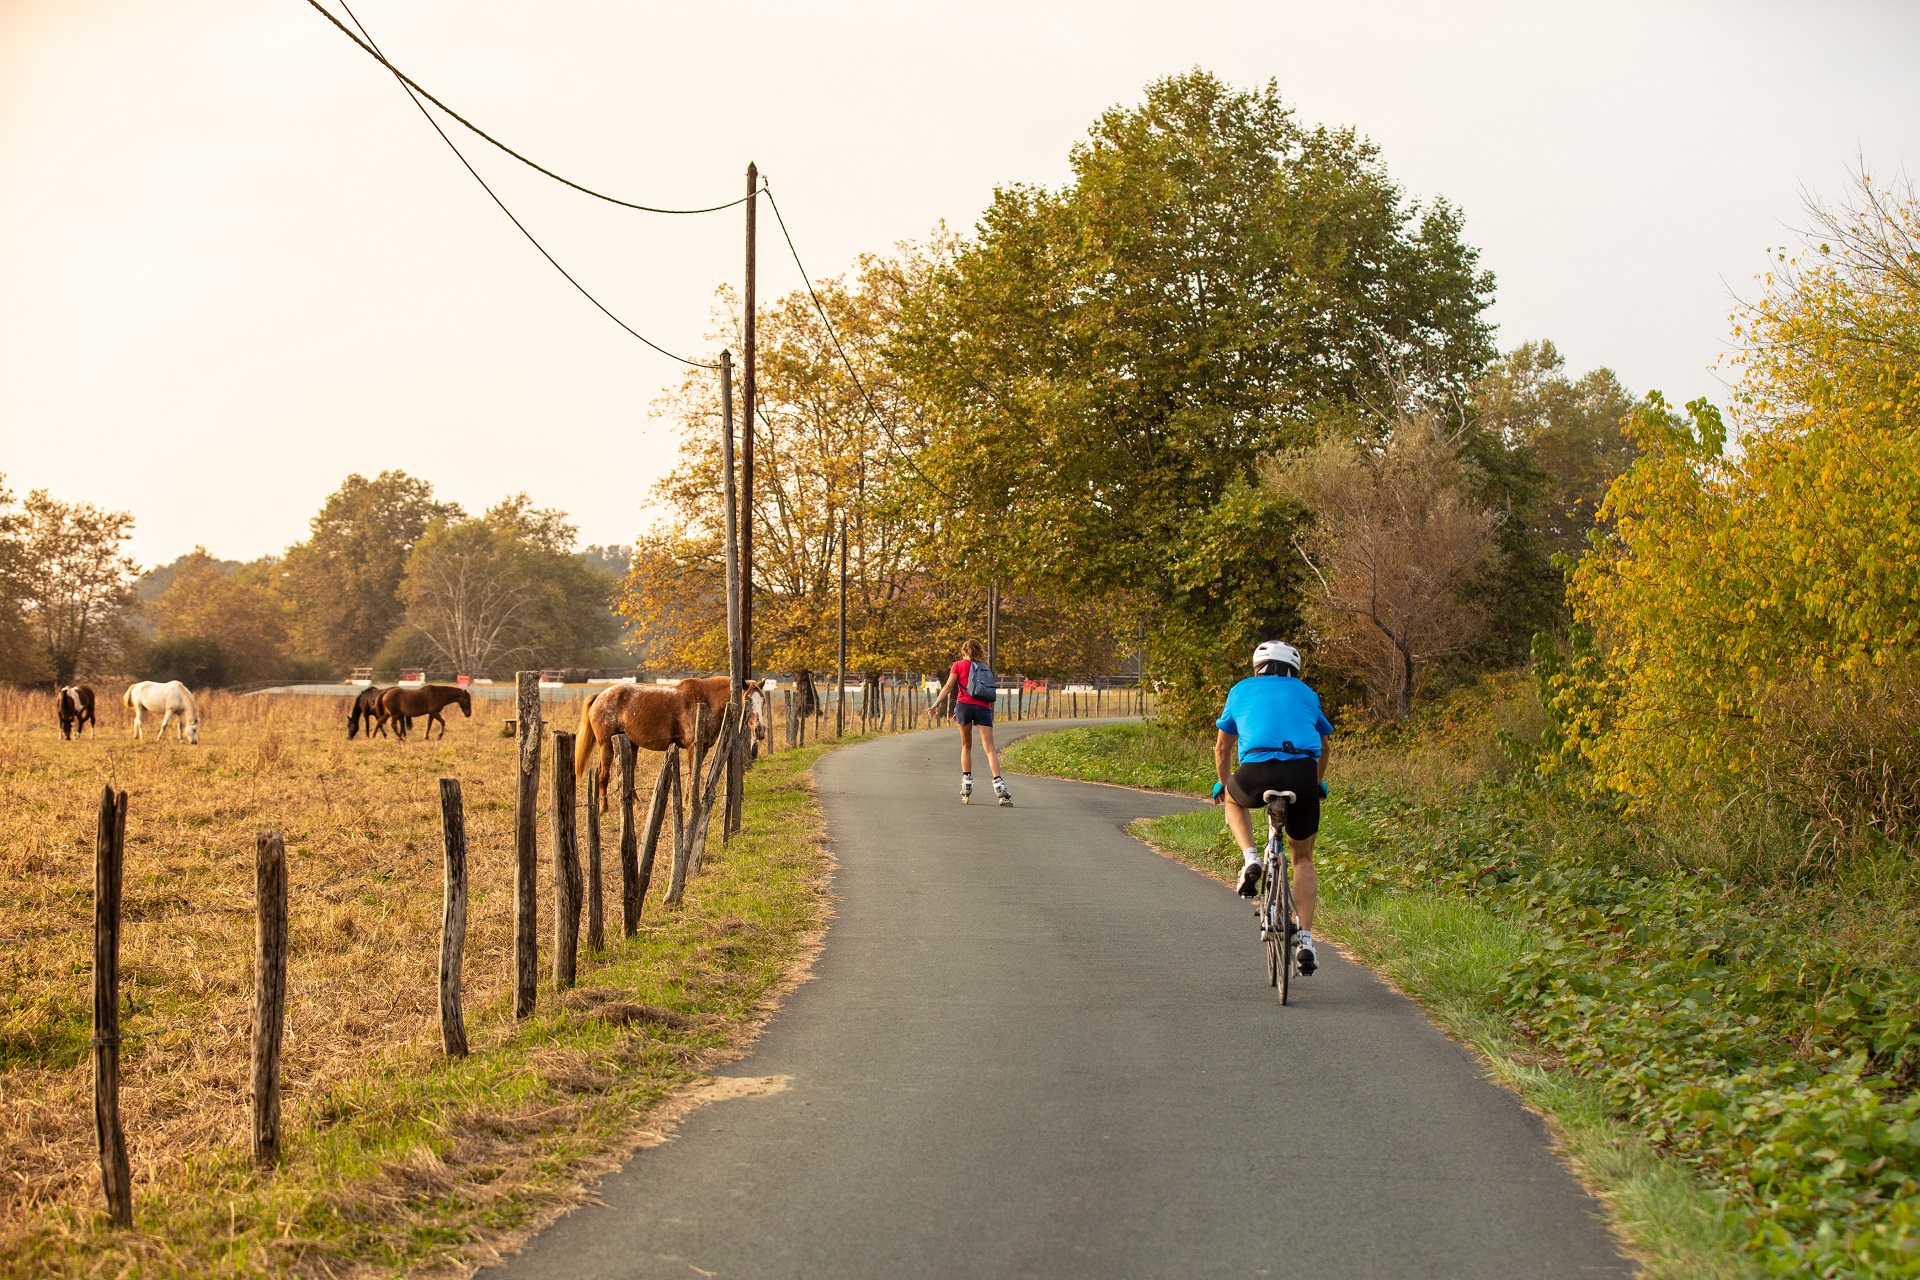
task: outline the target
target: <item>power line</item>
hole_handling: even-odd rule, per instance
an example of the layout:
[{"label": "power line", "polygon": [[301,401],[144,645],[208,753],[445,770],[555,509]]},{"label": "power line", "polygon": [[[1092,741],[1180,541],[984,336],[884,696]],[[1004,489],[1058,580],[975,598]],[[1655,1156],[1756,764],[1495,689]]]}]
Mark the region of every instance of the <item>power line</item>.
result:
[{"label": "power line", "polygon": [[[681,356],[653,341],[629,325],[602,303],[564,267],[554,257],[513,213],[475,168],[415,94],[425,92],[418,90],[409,79],[382,56],[372,42],[372,38],[348,5],[342,0],[342,7],[366,37],[365,47],[385,64],[400,81],[409,98],[470,174],[514,225],[536,249],[580,294],[624,331],[655,351],[687,366],[706,369],[717,369],[718,365]],[[339,27],[340,23],[314,0],[308,0]],[[347,31],[351,38],[354,33]],[[357,37],[355,43],[361,43]]]},{"label": "power line", "polygon": [[346,10],[362,34],[357,35],[317,0],[306,0],[310,5],[365,52],[388,70],[412,92],[418,94],[475,135],[514,159],[567,186],[600,200],[634,210],[663,214],[680,215],[700,214],[721,211],[737,206],[753,197],[747,194],[722,204],[697,208],[671,208],[651,206],[609,195],[567,178],[545,167],[486,132],[454,110],[389,61],[377,47],[352,11]]},{"label": "power line", "polygon": [[799,273],[804,287],[822,319],[834,348],[850,375],[865,404],[886,435],[888,443],[904,464],[925,483],[944,498],[952,498],[945,488],[930,478],[920,469],[912,456],[899,444],[888,415],[882,413],[869,394],[840,341],[836,328],[813,286],[768,183],[762,174],[761,194],[765,194]]}]

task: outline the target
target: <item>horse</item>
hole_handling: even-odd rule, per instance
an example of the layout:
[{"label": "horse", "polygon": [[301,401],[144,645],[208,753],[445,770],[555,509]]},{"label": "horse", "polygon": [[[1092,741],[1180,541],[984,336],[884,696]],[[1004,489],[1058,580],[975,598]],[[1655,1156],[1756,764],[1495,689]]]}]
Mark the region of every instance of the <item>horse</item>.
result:
[{"label": "horse", "polygon": [[[705,745],[711,745],[731,695],[730,679],[724,676],[683,680],[673,687],[616,684],[585,703],[575,748],[576,777],[585,774],[597,746],[600,757],[596,773],[602,809],[606,808],[613,735],[624,732],[638,749],[663,752],[673,746],[691,750],[695,739],[698,707],[703,701],[708,709],[710,730]],[[743,689],[750,731],[750,758],[758,756],[759,740],[765,738],[763,682],[746,680]]]},{"label": "horse", "polygon": [[174,722],[181,740],[194,744],[198,742],[197,708],[192,693],[179,680],[164,683],[149,681],[136,682],[128,688],[123,699],[124,705],[134,711],[133,731],[136,738],[144,738],[144,715],[158,711],[163,717],[156,736],[163,737],[167,723]]},{"label": "horse", "polygon": [[[361,692],[355,700],[348,722],[348,739],[356,738],[364,719],[366,726],[367,736],[386,735],[389,715],[380,705],[380,695],[388,691],[377,687],[369,687]],[[408,723],[396,724],[396,731],[403,736]]]},{"label": "horse", "polygon": [[97,733],[97,723],[95,715],[95,695],[90,686],[61,686],[58,691],[58,717],[63,739],[71,739],[75,733],[83,733],[88,724],[94,725]]},{"label": "horse", "polygon": [[395,736],[404,738],[414,717],[426,715],[428,722],[424,736],[430,740],[433,723],[440,724],[443,739],[448,728],[440,713],[448,705],[457,703],[467,717],[471,717],[471,693],[466,689],[454,686],[429,684],[418,688],[395,687],[381,691],[377,704],[385,717],[394,719]]}]

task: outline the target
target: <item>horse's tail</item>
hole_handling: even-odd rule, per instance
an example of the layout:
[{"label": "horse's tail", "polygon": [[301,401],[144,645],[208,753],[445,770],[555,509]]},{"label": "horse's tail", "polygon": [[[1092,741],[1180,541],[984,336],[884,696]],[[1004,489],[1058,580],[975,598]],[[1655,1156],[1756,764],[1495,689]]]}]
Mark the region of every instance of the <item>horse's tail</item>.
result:
[{"label": "horse's tail", "polygon": [[574,767],[576,778],[583,775],[589,767],[595,745],[595,730],[592,711],[595,700],[590,698],[584,702],[579,730],[576,738]]},{"label": "horse's tail", "polygon": [[135,686],[129,685],[123,696],[123,705],[128,708],[132,708],[135,704],[133,692]]}]

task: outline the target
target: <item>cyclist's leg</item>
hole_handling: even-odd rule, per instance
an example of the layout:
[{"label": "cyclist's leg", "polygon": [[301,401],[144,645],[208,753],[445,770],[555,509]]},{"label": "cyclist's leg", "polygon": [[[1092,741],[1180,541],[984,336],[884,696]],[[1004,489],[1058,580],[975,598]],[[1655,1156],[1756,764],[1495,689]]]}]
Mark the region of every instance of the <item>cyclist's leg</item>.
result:
[{"label": "cyclist's leg", "polygon": [[1253,835],[1250,810],[1238,804],[1229,796],[1222,796],[1226,824],[1236,843],[1236,847],[1243,851],[1255,849],[1259,847]]},{"label": "cyclist's leg", "polygon": [[1293,874],[1293,890],[1300,927],[1304,930],[1311,927],[1317,901],[1317,875],[1313,859],[1314,835],[1302,839],[1290,839]]}]

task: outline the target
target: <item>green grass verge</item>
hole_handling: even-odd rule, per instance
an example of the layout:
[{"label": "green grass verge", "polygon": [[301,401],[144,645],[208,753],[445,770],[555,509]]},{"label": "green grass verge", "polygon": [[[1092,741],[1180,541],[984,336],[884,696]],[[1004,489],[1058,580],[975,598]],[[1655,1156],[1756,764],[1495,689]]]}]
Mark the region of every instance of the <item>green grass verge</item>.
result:
[{"label": "green grass verge", "polygon": [[470,1057],[449,1061],[434,1044],[399,1047],[349,1084],[293,1106],[283,1125],[284,1163],[269,1175],[256,1174],[246,1157],[244,1132],[223,1148],[187,1157],[135,1189],[135,1228],[117,1232],[92,1208],[56,1207],[6,1244],[0,1274],[10,1277],[128,1276],[177,1277],[409,1273],[483,1259],[500,1243],[582,1196],[581,1184],[633,1146],[648,1109],[736,1051],[824,928],[826,852],[808,770],[824,748],[812,747],[767,758],[748,773],[744,831],[723,849],[716,838],[680,909],[668,911],[651,897],[637,938],[612,940],[604,957],[583,957],[577,990],[560,999],[543,980],[538,1014],[517,1024],[504,1006],[469,1011]]},{"label": "green grass verge", "polygon": [[[1321,925],[1357,956],[1417,1001],[1443,1030],[1478,1050],[1494,1076],[1550,1119],[1564,1151],[1611,1209],[1614,1221],[1649,1275],[1660,1280],[1733,1280],[1765,1274],[1749,1246],[1755,1227],[1677,1160],[1649,1143],[1639,1130],[1617,1118],[1603,1087],[1572,1072],[1527,1042],[1504,1007],[1500,981],[1537,942],[1526,924],[1459,897],[1384,884],[1379,876],[1343,878],[1337,870],[1373,841],[1369,823],[1340,803],[1337,793],[1323,809],[1323,873]],[[1023,739],[1008,750],[1008,765],[1036,773],[1203,794],[1215,776],[1208,744],[1185,741],[1150,726],[1123,725],[1075,729]],[[1217,812],[1209,810],[1141,820],[1131,830],[1149,845],[1225,882],[1238,872],[1239,861]]]}]

